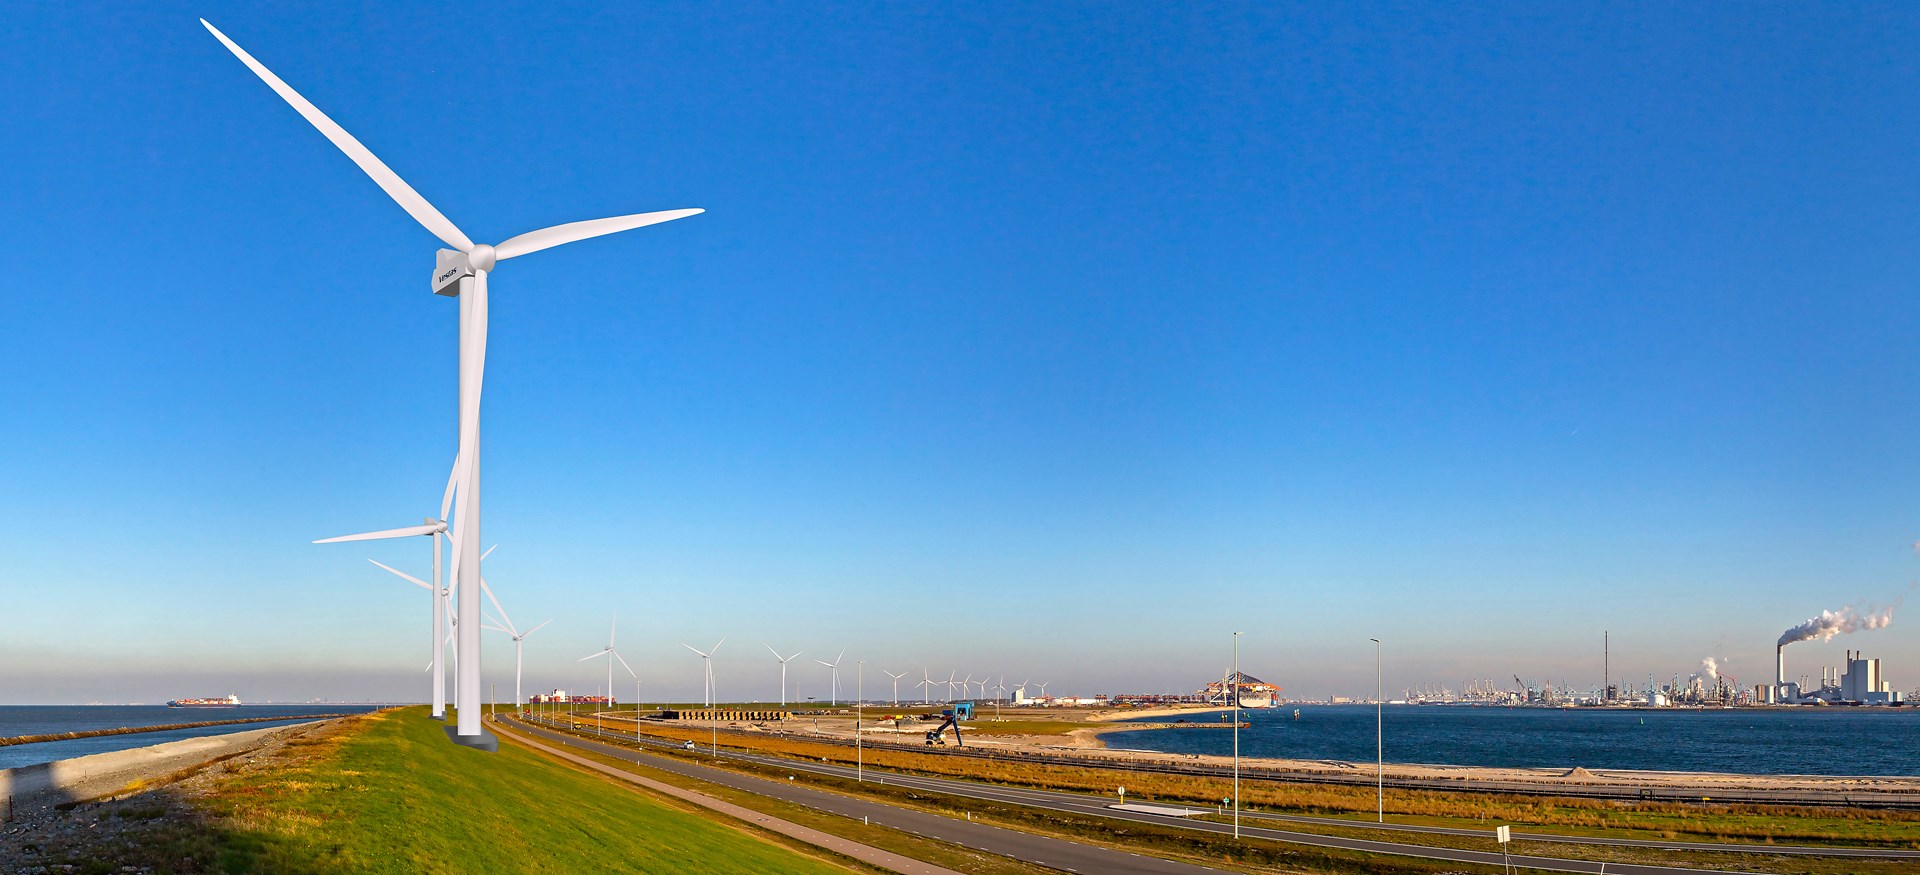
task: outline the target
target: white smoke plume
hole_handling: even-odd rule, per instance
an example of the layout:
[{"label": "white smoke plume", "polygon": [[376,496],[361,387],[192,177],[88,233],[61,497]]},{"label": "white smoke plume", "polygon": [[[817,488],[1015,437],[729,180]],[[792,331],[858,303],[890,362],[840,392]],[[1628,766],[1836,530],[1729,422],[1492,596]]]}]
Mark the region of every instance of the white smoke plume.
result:
[{"label": "white smoke plume", "polygon": [[1718,661],[1712,656],[1707,656],[1702,661],[1701,674],[1707,678],[1717,680],[1719,677],[1719,670]]},{"label": "white smoke plume", "polygon": [[1778,645],[1782,646],[1802,641],[1817,639],[1827,641],[1838,635],[1860,631],[1884,628],[1888,626],[1899,603],[1880,610],[1869,607],[1862,611],[1850,606],[1844,607],[1838,611],[1822,611],[1821,614],[1785,631],[1778,640]]}]

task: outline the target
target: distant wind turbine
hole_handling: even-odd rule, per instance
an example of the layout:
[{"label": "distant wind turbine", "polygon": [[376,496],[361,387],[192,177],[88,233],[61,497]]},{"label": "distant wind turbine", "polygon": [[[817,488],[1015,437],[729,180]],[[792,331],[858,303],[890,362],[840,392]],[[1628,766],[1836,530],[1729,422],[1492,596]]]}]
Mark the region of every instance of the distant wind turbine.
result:
[{"label": "distant wind turbine", "polygon": [[[601,710],[610,710],[614,699],[611,668],[616,659],[637,681],[637,674],[616,651],[615,642],[617,627],[617,612],[610,621],[609,644],[600,650],[581,658],[576,661],[585,661],[604,656],[607,658],[607,669],[606,702]],[[638,719],[638,711],[635,718]]]},{"label": "distant wind turbine", "polygon": [[775,656],[781,667],[781,707],[786,707],[788,703],[787,694],[787,663],[800,655],[805,651],[797,651],[793,655],[782,658],[770,645],[763,642],[764,646]]},{"label": "distant wind turbine", "polygon": [[502,626],[488,626],[484,627],[508,634],[515,645],[516,660],[515,681],[515,710],[524,707],[525,701],[522,697],[523,642],[527,637],[552,622],[551,618],[522,633],[516,629],[490,588],[485,586],[484,576],[482,580],[487,595],[501,615]]},{"label": "distant wind turbine", "polygon": [[899,706],[898,687],[898,681],[907,674],[904,672],[896,674],[888,671],[882,670],[884,674],[888,675],[892,679],[893,685],[893,704],[896,708]]},{"label": "distant wind turbine", "polygon": [[711,708],[715,706],[716,693],[711,658],[724,641],[724,637],[708,651],[702,651],[683,642],[683,646],[701,656],[705,664],[705,687],[706,707]]},{"label": "distant wind turbine", "polygon": [[838,684],[837,668],[844,656],[844,648],[832,663],[816,659],[816,662],[831,669],[830,696],[830,704],[837,706]]}]

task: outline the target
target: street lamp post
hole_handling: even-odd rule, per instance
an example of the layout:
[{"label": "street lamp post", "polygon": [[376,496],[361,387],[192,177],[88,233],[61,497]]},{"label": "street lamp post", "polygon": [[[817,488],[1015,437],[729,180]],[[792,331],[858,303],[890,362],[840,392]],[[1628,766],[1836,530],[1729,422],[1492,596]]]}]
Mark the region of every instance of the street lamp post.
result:
[{"label": "street lamp post", "polygon": [[857,660],[856,703],[856,778],[857,782],[863,782],[863,765],[862,724],[864,699],[863,688],[863,678],[864,660]]},{"label": "street lamp post", "polygon": [[1376,773],[1377,795],[1377,822],[1384,823],[1383,785],[1383,708],[1381,678],[1381,641],[1376,638],[1368,639],[1376,644]]},{"label": "street lamp post", "polygon": [[1240,836],[1240,776],[1239,745],[1238,741],[1240,724],[1239,695],[1240,671],[1238,665],[1238,640],[1241,633],[1236,630],[1233,634],[1233,674],[1230,694],[1233,700],[1233,727],[1232,734],[1234,763],[1233,768],[1233,816],[1234,836],[1237,840]]}]

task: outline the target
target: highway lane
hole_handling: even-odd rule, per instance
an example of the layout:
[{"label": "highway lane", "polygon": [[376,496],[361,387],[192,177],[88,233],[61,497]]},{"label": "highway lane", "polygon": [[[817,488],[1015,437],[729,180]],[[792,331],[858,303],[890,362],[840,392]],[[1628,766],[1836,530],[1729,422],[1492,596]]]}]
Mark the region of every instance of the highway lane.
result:
[{"label": "highway lane", "polygon": [[[1897,849],[1849,848],[1818,846],[1743,844],[1654,840],[1570,835],[1516,831],[1512,835],[1518,840],[1573,844],[1715,852],[1920,860],[1920,851]],[[1243,821],[1255,820],[1411,833],[1488,838],[1492,830],[1407,824],[1385,824],[1330,817],[1242,812]],[[1093,797],[1077,794],[1059,794],[1096,802]],[[917,753],[931,752],[909,745],[905,750]],[[942,749],[938,753],[949,756],[953,751]]]},{"label": "highway lane", "polygon": [[[1384,783],[1387,788],[1430,790],[1459,793],[1545,796],[1636,801],[1747,803],[1906,809],[1920,808],[1920,793],[1864,790],[1841,792],[1666,786],[1554,784],[1520,781],[1387,777]],[[1115,770],[1211,777],[1230,777],[1230,768],[1196,763],[1175,764],[1133,761],[1054,750],[1039,754],[1010,748],[970,748],[946,751],[949,755],[1028,762],[1076,765]],[[1248,765],[1242,769],[1241,780],[1350,786],[1374,786],[1373,774],[1336,774]],[[868,738],[868,747],[909,751],[922,750],[920,745]],[[830,736],[795,735],[808,741],[852,747],[852,740]]]},{"label": "highway lane", "polygon": [[[1696,851],[1890,859],[1920,859],[1920,852],[1915,850],[1689,842],[1527,833],[1516,830],[1511,833],[1514,840],[1575,844],[1603,845]],[[1404,832],[1476,837],[1487,837],[1488,830],[1405,824],[1384,824],[1337,818],[1242,812],[1243,823],[1247,819]]]},{"label": "highway lane", "polygon": [[[1495,866],[1505,863],[1518,867],[1557,872],[1613,873],[1617,875],[1683,875],[1726,871],[1578,860],[1521,855],[1504,858],[1498,853],[1321,835],[1248,825],[1242,821],[1242,836],[1309,846]],[[1032,807],[1058,812],[1231,835],[1232,825],[1112,809],[1105,799],[1055,791],[1000,787],[952,779],[911,776],[889,772],[869,771],[868,781],[954,796]],[[643,757],[651,768],[672,764],[676,773],[704,780],[716,780],[713,775],[744,777],[722,770],[603,744],[530,726],[528,731],[637,762]],[[856,770],[850,767],[726,751],[720,757],[853,780]],[[767,792],[756,787],[764,784],[776,798],[789,798],[777,791],[805,790],[751,777],[754,787],[719,781],[752,792]],[[968,842],[960,843],[1035,862],[1045,861]],[[881,802],[850,800],[894,812],[908,811]],[[1124,871],[1116,869],[1093,869],[1075,871]],[[1127,855],[1138,862],[1153,859]],[[822,794],[838,800],[848,799],[834,794]],[[1199,870],[1190,866],[1183,871]]]},{"label": "highway lane", "polygon": [[1217,871],[1206,867],[1138,855],[895,806],[889,804],[746,775],[594,741],[514,720],[515,727],[544,739],[634,762],[644,761],[647,767],[802,805],[819,810],[937,840],[1076,873],[1119,873],[1123,875],[1198,875]]}]

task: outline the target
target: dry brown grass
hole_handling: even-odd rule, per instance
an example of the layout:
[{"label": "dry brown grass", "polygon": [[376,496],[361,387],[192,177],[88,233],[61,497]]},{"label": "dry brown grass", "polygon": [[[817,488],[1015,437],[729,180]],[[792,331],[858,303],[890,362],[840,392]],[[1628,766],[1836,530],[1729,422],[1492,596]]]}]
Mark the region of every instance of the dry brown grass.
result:
[{"label": "dry brown grass", "polygon": [[[1470,827],[1483,822],[1554,827],[1560,832],[1634,837],[1766,843],[1823,843],[1920,848],[1920,812],[1735,804],[1693,804],[1397,790],[1386,793],[1385,810],[1401,822]],[[1130,799],[1212,806],[1231,794],[1231,780],[1222,778],[1119,771],[1010,758],[981,758],[871,746],[863,752],[867,766],[1008,785],[1108,794],[1124,783]],[[1294,784],[1269,781],[1242,781],[1242,807],[1254,811],[1370,819],[1375,809],[1375,795],[1372,787]],[[850,747],[775,734],[723,733],[723,744],[766,753],[851,764],[856,754]],[[647,726],[648,734],[707,744],[709,731],[662,724]]]}]

